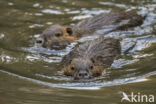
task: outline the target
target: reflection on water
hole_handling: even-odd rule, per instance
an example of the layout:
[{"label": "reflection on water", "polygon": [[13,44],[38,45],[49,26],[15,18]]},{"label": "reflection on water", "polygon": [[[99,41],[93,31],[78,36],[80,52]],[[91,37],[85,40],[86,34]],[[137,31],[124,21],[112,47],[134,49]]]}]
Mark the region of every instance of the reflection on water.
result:
[{"label": "reflection on water", "polygon": [[[156,74],[155,70],[156,68],[155,62],[156,56],[156,52],[155,48],[156,38],[155,34],[156,32],[156,25],[155,0],[150,1],[142,0],[115,0],[111,1],[105,0],[80,0],[76,1],[72,0],[62,0],[60,1],[52,0],[44,2],[39,0],[40,1],[22,0],[24,1],[16,0],[12,1],[8,0],[2,0],[0,3],[1,8],[0,11],[1,14],[0,19],[0,74],[5,73],[9,76],[4,78],[6,78],[5,84],[9,86],[14,86],[7,78],[12,78],[17,77],[16,81],[12,81],[18,85],[14,88],[21,86],[26,83],[26,86],[29,82],[38,83],[41,89],[41,85],[50,86],[53,90],[55,86],[60,89],[56,98],[52,98],[48,95],[45,96],[53,101],[57,104],[59,100],[61,103],[74,103],[78,100],[74,100],[77,93],[84,96],[77,102],[87,102],[84,104],[94,104],[101,103],[105,98],[106,104],[119,102],[120,100],[108,95],[110,93],[112,96],[114,93],[111,88],[115,86],[114,88],[121,89],[116,85],[123,85],[129,92],[129,83],[144,81],[149,82],[148,77]],[[41,34],[44,29],[53,24],[69,25],[73,25],[82,19],[91,17],[97,14],[112,12],[110,11],[119,12],[135,11],[139,14],[146,17],[144,23],[140,26],[124,31],[118,31],[107,34],[106,37],[112,37],[117,38],[121,40],[122,50],[122,56],[115,60],[110,69],[102,76],[94,79],[88,82],[83,83],[79,82],[75,82],[71,77],[67,77],[62,75],[62,71],[58,64],[61,60],[63,56],[69,53],[73,47],[77,44],[77,41],[70,44],[65,49],[61,50],[50,50],[34,46],[34,40]],[[38,103],[38,96],[32,92],[29,100],[24,100],[27,102],[22,102],[22,98],[26,97],[25,95],[21,95],[21,99],[16,96],[21,92],[18,91],[13,93],[14,97],[12,98],[9,91],[11,91],[5,88],[7,87],[0,84],[0,89],[4,89],[5,93],[9,93],[5,98],[1,100],[3,97],[0,90],[0,101],[4,101],[6,104],[8,98],[14,99],[16,103],[31,103],[43,104],[44,100],[49,101],[44,96],[40,97],[42,101]],[[83,95],[85,93],[81,92],[72,93],[76,90],[71,90],[72,94],[71,99],[65,97],[61,98],[63,95],[67,95],[68,89],[62,89],[60,88],[83,89],[97,89],[101,92],[96,93],[98,94],[88,92]],[[81,42],[92,39],[97,38],[96,33],[95,36],[81,38],[78,42]],[[154,78],[150,79],[154,81],[150,84],[149,88],[155,88]],[[136,89],[140,89],[140,83],[136,84],[132,84]],[[27,82],[21,81],[19,86],[17,78],[20,79],[28,80]],[[104,93],[103,92],[107,85],[108,92]],[[3,76],[1,76],[0,80],[4,81]],[[30,84],[29,89],[34,86]],[[146,92],[152,92],[150,89]],[[64,102],[68,99],[70,102]],[[86,99],[82,99],[85,95]],[[92,99],[93,95],[96,99]],[[142,89],[143,92],[147,89]]]}]

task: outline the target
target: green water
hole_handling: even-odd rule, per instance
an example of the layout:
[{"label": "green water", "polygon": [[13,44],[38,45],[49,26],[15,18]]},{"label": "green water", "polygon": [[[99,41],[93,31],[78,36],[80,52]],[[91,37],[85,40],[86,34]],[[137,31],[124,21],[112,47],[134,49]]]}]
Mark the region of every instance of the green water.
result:
[{"label": "green water", "polygon": [[[154,0],[80,0],[49,0],[45,1],[41,0],[33,1],[35,0],[1,0],[0,3],[0,74],[0,104],[128,104],[134,104],[131,102],[125,101],[121,103],[122,96],[122,92],[129,94],[133,91],[135,94],[139,93],[149,95],[151,94],[155,96],[155,103],[156,101],[156,24],[156,1]],[[62,75],[61,69],[58,65],[63,55],[67,54],[70,50],[70,48],[65,50],[60,51],[41,49],[36,49],[34,46],[34,40],[41,34],[44,29],[53,24],[71,25],[76,23],[81,20],[82,17],[95,15],[101,13],[105,13],[113,11],[120,12],[132,11],[131,10],[135,11],[142,15],[148,14],[147,18],[142,26],[127,30],[130,32],[120,35],[131,41],[136,39],[136,47],[127,55],[122,55],[120,58],[108,72],[106,76],[92,81],[91,83],[79,83],[75,82],[70,78]],[[150,104],[147,102],[143,102],[143,104]]]}]

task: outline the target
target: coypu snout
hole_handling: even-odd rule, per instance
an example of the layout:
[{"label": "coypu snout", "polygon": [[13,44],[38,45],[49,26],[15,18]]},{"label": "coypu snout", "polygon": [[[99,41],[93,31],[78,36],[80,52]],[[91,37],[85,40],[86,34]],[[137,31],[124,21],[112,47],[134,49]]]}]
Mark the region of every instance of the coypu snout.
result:
[{"label": "coypu snout", "polygon": [[35,44],[35,45],[40,46],[42,46],[44,42],[44,39],[43,39],[39,37],[39,38],[36,39]]},{"label": "coypu snout", "polygon": [[44,43],[44,39],[40,38],[39,38],[37,39],[36,40],[36,44],[42,45]]},{"label": "coypu snout", "polygon": [[37,38],[36,43],[41,44],[43,43],[43,40],[42,39],[38,39]]},{"label": "coypu snout", "polygon": [[68,76],[72,76],[75,80],[78,80],[89,79],[96,76],[100,76],[101,75],[101,71],[100,67],[98,67],[94,66],[94,61],[93,63],[91,59],[84,58],[86,59],[80,58],[73,58],[75,59],[71,60],[71,62],[69,66],[65,68],[64,73],[64,74]]},{"label": "coypu snout", "polygon": [[74,75],[74,79],[87,79],[91,78],[91,75],[89,73],[89,69],[81,68],[83,69],[78,69],[78,70],[75,76]]}]

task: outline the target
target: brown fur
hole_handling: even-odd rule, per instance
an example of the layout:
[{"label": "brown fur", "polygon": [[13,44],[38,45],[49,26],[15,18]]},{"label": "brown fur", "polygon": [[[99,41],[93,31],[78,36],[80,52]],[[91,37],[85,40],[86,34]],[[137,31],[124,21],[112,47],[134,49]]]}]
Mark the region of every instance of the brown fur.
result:
[{"label": "brown fur", "polygon": [[59,25],[54,25],[44,31],[41,36],[37,39],[37,43],[41,44],[42,46],[43,47],[53,49],[63,48],[67,46],[65,45],[68,45],[68,43],[73,42],[75,40],[77,40],[77,38],[69,35],[69,34],[66,29],[67,28]]},{"label": "brown fur", "polygon": [[[136,26],[141,25],[144,19],[144,18],[134,13],[108,13],[104,14],[100,14],[95,16],[88,19],[86,19],[80,22],[74,26],[73,27],[69,27],[57,25],[54,25],[44,31],[41,35],[37,40],[36,42],[46,48],[55,49],[61,49],[65,47],[70,43],[75,40],[79,39],[80,37],[96,34],[100,34],[104,35],[110,32],[117,30],[121,30]],[[61,35],[56,35],[59,33]],[[102,30],[100,33],[99,30]]]},{"label": "brown fur", "polygon": [[79,46],[74,48],[69,54],[64,57],[61,63],[64,67],[64,74],[68,76],[72,76],[75,78],[79,79],[79,77],[77,76],[77,72],[79,75],[79,71],[83,70],[83,72],[88,74],[87,78],[98,76],[102,74],[103,69],[108,68],[113,62],[115,57],[119,55],[121,50],[120,45],[120,41],[112,38],[106,38],[102,37],[91,41],[88,41],[84,43],[79,45]]}]

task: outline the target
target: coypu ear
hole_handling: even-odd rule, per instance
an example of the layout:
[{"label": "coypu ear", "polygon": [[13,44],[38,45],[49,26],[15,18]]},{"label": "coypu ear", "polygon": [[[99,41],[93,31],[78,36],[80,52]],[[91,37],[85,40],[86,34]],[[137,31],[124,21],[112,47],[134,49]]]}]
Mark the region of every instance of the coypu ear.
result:
[{"label": "coypu ear", "polygon": [[90,59],[94,64],[95,62],[93,58]]},{"label": "coypu ear", "polygon": [[70,36],[73,34],[72,28],[68,27],[67,26],[66,31]]}]

